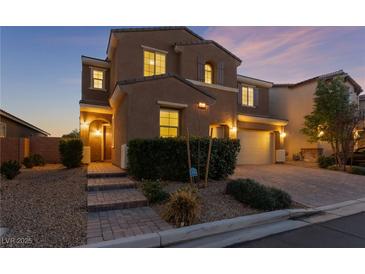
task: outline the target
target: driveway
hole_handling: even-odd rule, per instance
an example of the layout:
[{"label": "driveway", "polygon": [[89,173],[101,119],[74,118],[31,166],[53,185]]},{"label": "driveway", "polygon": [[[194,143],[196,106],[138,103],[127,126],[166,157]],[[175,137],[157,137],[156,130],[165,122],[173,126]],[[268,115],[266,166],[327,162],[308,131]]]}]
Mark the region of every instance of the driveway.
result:
[{"label": "driveway", "polygon": [[301,204],[312,207],[327,205],[365,197],[365,176],[355,175],[337,171],[333,171],[315,168],[309,168],[283,164],[278,164],[274,165],[247,165],[237,166],[234,174],[230,178],[251,178],[263,184],[276,187],[285,190],[291,195],[293,200]]}]

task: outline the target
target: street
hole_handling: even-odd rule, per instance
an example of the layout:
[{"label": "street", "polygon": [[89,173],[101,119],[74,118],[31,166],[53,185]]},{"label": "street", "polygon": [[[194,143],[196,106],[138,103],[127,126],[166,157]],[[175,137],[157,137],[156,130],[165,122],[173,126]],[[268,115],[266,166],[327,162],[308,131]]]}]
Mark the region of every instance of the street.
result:
[{"label": "street", "polygon": [[341,218],[326,222],[312,225],[302,228],[267,237],[261,239],[232,246],[232,247],[255,248],[334,248],[346,248],[365,247],[365,212]]}]

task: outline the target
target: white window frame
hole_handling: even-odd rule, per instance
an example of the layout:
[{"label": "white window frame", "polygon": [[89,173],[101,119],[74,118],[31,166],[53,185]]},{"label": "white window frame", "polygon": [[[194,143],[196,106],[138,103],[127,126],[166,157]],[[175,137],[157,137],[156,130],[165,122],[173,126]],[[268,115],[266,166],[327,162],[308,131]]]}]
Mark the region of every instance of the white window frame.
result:
[{"label": "white window frame", "polygon": [[4,135],[2,136],[0,134],[0,138],[1,137],[6,137],[6,132],[7,126],[6,128],[6,123],[2,122],[0,122],[0,127],[3,127],[4,131]]},{"label": "white window frame", "polygon": [[[255,106],[255,88],[254,86],[242,85],[241,90],[241,94],[242,98],[241,99],[242,103],[241,101],[242,106],[249,107],[250,107],[254,108]],[[243,98],[243,94],[244,96],[243,89],[246,88],[247,88],[247,99],[246,97],[247,104],[244,103]],[[248,91],[252,90],[252,105],[249,104],[249,99],[250,95],[249,94],[250,92]]]},{"label": "white window frame", "polygon": [[[93,90],[102,91],[106,91],[106,84],[105,86],[106,78],[106,69],[95,67],[90,67],[90,85],[89,89]],[[102,88],[95,88],[93,85],[93,80],[94,80],[93,76],[93,72],[94,70],[103,72]]]}]

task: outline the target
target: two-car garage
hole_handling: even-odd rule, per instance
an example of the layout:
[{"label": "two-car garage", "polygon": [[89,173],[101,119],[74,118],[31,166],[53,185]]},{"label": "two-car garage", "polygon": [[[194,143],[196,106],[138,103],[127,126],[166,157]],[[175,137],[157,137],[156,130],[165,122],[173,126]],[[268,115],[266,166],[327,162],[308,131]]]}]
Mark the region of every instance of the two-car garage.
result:
[{"label": "two-car garage", "polygon": [[237,133],[237,138],[240,140],[241,148],[239,155],[238,154],[237,164],[241,165],[244,164],[270,164],[274,162],[274,135],[272,132],[268,131],[239,129]]}]

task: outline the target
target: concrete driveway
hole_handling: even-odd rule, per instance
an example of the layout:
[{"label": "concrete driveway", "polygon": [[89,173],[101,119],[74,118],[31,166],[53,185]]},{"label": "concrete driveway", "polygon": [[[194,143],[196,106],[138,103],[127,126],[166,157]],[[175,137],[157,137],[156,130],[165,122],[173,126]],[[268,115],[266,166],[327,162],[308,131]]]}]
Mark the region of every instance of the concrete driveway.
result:
[{"label": "concrete driveway", "polygon": [[273,186],[285,190],[291,195],[293,200],[304,205],[312,207],[327,205],[365,197],[365,176],[355,175],[337,171],[333,171],[315,168],[309,168],[296,166],[285,164],[278,164],[276,165],[247,165],[237,166],[234,174],[230,178],[250,178],[269,186]]}]

